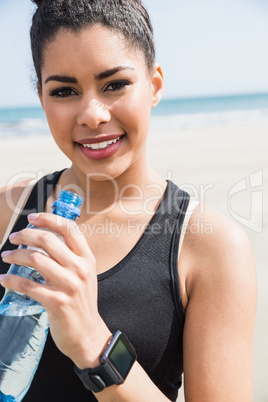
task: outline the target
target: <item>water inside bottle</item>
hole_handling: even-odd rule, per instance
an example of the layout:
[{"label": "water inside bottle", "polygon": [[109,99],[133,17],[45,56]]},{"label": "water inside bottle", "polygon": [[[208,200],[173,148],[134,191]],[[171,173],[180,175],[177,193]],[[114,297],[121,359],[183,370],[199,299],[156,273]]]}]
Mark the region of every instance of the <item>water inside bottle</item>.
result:
[{"label": "water inside bottle", "polygon": [[[16,314],[14,310],[11,315],[7,315],[7,310],[4,305],[0,305],[0,331],[1,335],[0,352],[1,359],[0,364],[0,402],[19,401],[24,397],[31,383],[34,374],[39,362],[43,349],[48,329],[48,322],[47,315],[44,309],[39,306],[32,306],[26,315]],[[9,394],[12,389],[12,395]]]}]

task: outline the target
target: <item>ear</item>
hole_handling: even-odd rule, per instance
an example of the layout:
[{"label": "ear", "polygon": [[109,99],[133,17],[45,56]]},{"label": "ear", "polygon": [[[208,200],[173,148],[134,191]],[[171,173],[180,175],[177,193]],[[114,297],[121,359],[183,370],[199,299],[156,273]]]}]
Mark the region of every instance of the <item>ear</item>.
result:
[{"label": "ear", "polygon": [[160,101],[162,97],[164,86],[164,78],[161,66],[157,63],[155,63],[155,64],[152,76],[152,88],[153,92],[152,103],[152,108],[156,107],[157,105]]}]

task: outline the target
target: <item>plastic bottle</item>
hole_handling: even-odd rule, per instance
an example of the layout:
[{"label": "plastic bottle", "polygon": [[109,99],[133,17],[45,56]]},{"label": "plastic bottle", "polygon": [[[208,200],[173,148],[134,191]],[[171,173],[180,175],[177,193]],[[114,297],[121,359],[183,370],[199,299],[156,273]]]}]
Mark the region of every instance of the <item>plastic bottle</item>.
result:
[{"label": "plastic bottle", "polygon": [[[49,326],[47,314],[41,304],[29,297],[21,293],[6,289],[4,296],[0,303],[0,402],[18,402],[22,400],[29,388],[39,363],[46,341]],[[82,203],[82,198],[74,193],[65,191],[61,191],[58,199],[53,206],[53,213],[64,217],[73,220],[80,216],[80,211],[79,207]],[[12,264],[9,269],[8,273],[28,278],[40,283],[45,283],[45,278],[32,268]],[[28,228],[39,229],[29,224]],[[22,245],[20,248],[34,248]],[[35,248],[35,249],[41,252],[45,251]]]}]

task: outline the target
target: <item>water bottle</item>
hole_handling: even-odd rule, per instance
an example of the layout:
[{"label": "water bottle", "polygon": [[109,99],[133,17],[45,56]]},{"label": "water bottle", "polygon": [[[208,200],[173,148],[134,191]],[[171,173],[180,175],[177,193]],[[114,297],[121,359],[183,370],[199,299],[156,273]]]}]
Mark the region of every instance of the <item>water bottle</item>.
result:
[{"label": "water bottle", "polygon": [[[4,296],[0,303],[0,402],[18,402],[22,400],[29,388],[39,363],[46,341],[49,326],[47,314],[41,304],[29,297],[21,293],[6,288]],[[61,191],[58,199],[54,204],[52,213],[73,220],[80,216],[80,207],[82,203],[82,198],[76,194],[66,191]],[[45,283],[44,277],[31,267],[19,266],[13,263],[9,268],[8,273],[24,277],[40,283]],[[19,248],[30,248],[45,253],[43,250],[23,245]],[[30,224],[26,227],[37,230],[38,228]]]}]

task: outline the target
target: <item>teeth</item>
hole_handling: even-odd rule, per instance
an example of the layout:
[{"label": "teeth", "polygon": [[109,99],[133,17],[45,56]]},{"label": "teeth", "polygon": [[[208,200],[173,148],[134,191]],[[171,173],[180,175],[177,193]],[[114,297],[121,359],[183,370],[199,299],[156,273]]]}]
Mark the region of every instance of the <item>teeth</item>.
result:
[{"label": "teeth", "polygon": [[91,144],[91,146],[87,145],[84,145],[85,147],[93,149],[99,149],[99,144],[97,143],[95,144]]},{"label": "teeth", "polygon": [[103,149],[112,144],[116,143],[121,137],[121,136],[113,140],[105,141],[99,143],[91,144],[83,144],[82,143],[83,147],[95,150],[99,149]]},{"label": "teeth", "polygon": [[107,142],[104,141],[104,142],[98,144],[101,149],[103,149],[107,147]]}]

